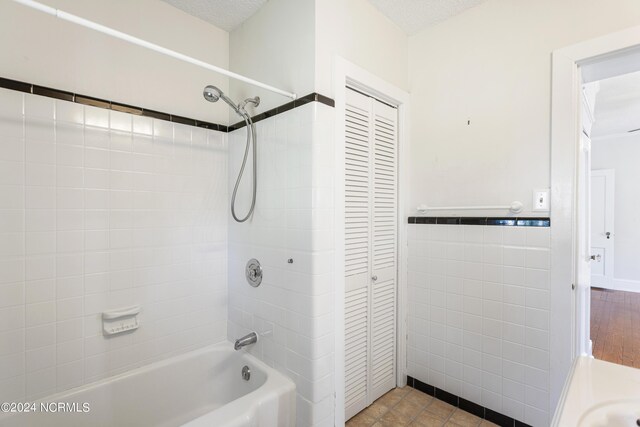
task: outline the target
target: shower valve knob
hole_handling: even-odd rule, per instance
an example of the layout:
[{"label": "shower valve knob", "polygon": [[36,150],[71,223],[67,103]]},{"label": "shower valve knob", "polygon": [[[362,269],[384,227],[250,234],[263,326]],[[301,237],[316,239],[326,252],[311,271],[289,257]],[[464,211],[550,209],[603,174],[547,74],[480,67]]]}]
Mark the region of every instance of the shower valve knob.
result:
[{"label": "shower valve knob", "polygon": [[245,270],[245,276],[248,282],[252,287],[256,287],[260,285],[263,277],[263,271],[259,261],[255,259],[250,259],[247,263]]}]

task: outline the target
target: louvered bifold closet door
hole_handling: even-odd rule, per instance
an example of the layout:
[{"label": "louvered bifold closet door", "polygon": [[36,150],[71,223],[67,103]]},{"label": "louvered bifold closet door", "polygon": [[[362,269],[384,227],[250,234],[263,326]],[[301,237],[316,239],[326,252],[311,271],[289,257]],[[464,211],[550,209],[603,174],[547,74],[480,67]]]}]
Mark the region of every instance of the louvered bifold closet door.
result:
[{"label": "louvered bifold closet door", "polygon": [[369,99],[348,89],[345,115],[345,292],[345,414],[348,419],[367,406],[368,376],[369,321],[369,305],[370,239],[371,235],[370,224],[370,159],[372,154],[371,145],[371,119]]},{"label": "louvered bifold closet door", "polygon": [[372,268],[371,351],[371,399],[375,400],[396,385],[396,322],[397,268],[396,264],[397,252],[397,110],[373,99],[373,163],[372,240]]},{"label": "louvered bifold closet door", "polygon": [[345,415],[347,420],[370,404],[377,398],[395,386],[396,306],[397,163],[397,110],[354,90],[347,90],[345,118]]}]

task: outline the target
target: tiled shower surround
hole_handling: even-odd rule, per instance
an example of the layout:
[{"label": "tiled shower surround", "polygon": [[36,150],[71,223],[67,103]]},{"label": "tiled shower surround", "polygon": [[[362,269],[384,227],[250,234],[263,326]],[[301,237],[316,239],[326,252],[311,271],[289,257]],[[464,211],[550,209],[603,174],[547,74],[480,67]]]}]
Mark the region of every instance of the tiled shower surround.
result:
[{"label": "tiled shower surround", "polygon": [[[256,123],[258,138],[258,192],[255,212],[251,222],[240,224],[229,218],[229,318],[228,337],[231,341],[255,329],[260,335],[258,343],[247,350],[293,379],[297,388],[296,417],[298,426],[334,426],[333,381],[334,348],[333,289],[333,119],[334,109],[319,102],[313,102]],[[232,191],[245,147],[246,127],[229,133],[229,184]],[[244,274],[246,262],[254,257],[262,263],[264,277],[261,285],[255,289],[246,282]],[[242,217],[247,211],[250,199],[250,159],[238,197],[237,212]]]},{"label": "tiled shower surround", "polygon": [[549,392],[549,309],[550,227],[409,224],[408,290],[409,298],[408,375],[473,402],[531,425],[544,426],[550,423]]},{"label": "tiled shower surround", "polygon": [[[0,88],[0,401],[31,400],[93,381],[194,348],[226,340],[227,302],[227,229],[228,203],[226,134]],[[141,304],[140,329],[106,339],[101,331],[101,311]]]}]

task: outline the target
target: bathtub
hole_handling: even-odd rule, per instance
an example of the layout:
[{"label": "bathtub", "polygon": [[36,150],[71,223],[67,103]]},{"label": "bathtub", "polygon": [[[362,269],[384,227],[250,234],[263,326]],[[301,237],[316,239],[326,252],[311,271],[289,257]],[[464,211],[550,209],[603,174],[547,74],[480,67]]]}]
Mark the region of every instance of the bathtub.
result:
[{"label": "bathtub", "polygon": [[[234,351],[231,344],[225,342],[152,364],[91,384],[33,402],[29,413],[5,413],[0,416],[0,426],[15,427],[136,427],[164,427],[177,426],[200,427],[264,427],[295,427],[295,386],[292,381],[244,351]],[[241,375],[244,365],[250,368],[250,378],[247,382]],[[64,406],[58,407],[60,401]]]}]

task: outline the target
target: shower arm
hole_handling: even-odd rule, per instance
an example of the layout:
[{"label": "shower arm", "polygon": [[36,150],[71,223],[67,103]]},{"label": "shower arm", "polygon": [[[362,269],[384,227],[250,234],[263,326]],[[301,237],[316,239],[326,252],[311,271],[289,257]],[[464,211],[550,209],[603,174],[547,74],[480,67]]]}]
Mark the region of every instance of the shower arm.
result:
[{"label": "shower arm", "polygon": [[97,23],[66,12],[49,6],[33,0],[12,0],[14,2],[38,11],[51,15],[55,17],[96,31],[110,36],[151,50],[200,67],[212,71],[222,74],[229,77],[270,91],[293,99],[298,98],[295,93],[288,92],[247,77],[172,50],[147,41]]}]

